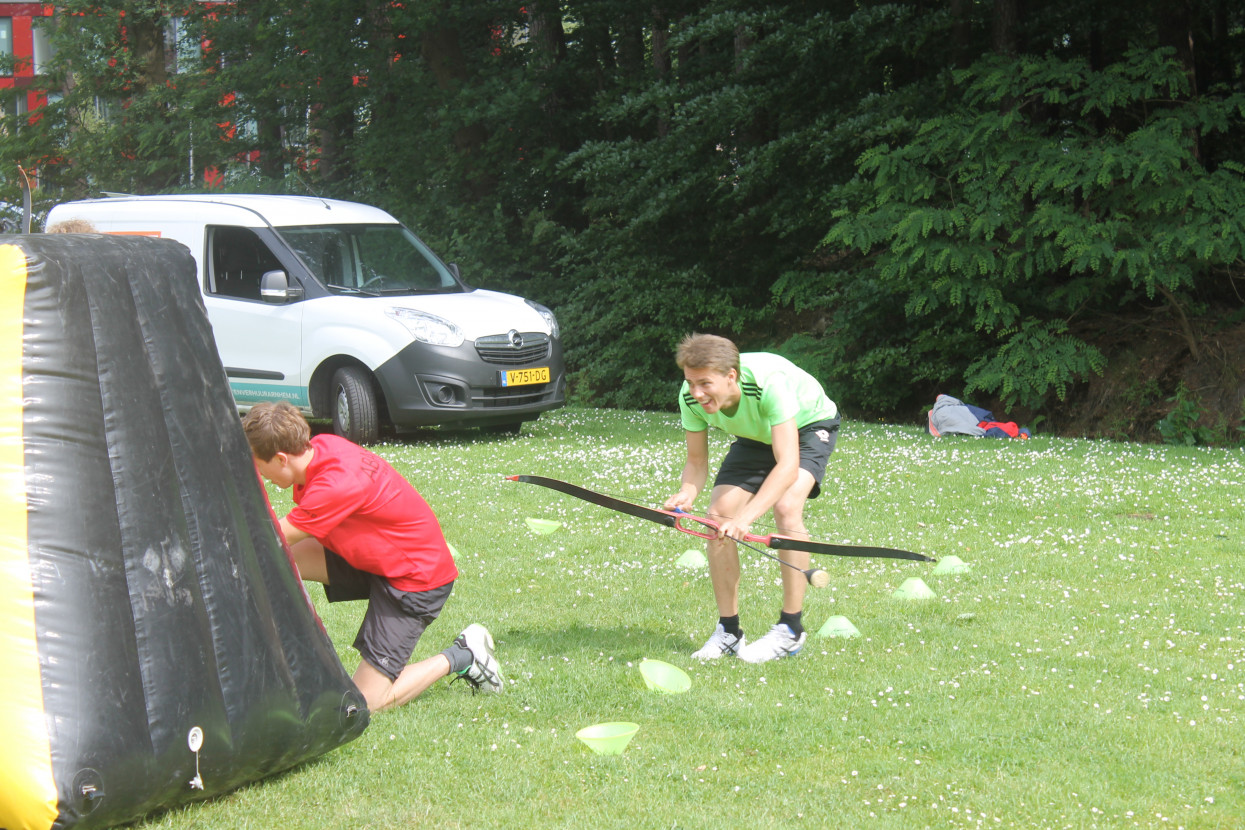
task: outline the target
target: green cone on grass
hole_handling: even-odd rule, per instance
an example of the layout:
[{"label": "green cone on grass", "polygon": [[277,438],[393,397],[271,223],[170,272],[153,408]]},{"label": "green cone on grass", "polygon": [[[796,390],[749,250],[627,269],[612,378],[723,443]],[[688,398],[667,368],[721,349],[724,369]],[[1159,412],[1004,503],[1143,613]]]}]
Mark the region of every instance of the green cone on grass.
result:
[{"label": "green cone on grass", "polygon": [[892,594],[893,598],[916,600],[932,599],[935,595],[922,579],[914,577],[905,580]]},{"label": "green cone on grass", "polygon": [[816,636],[820,638],[829,637],[851,638],[860,636],[860,632],[846,616],[836,615],[829,618],[818,631]]}]

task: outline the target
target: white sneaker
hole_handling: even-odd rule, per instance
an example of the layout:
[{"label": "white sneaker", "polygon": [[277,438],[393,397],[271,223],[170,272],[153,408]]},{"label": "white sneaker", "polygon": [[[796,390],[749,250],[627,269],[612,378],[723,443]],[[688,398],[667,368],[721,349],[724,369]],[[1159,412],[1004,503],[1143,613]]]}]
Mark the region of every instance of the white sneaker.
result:
[{"label": "white sneaker", "polygon": [[746,642],[742,633],[738,636],[727,633],[719,622],[714,632],[702,647],[692,654],[693,658],[701,660],[717,659],[728,654],[736,654],[745,646]]},{"label": "white sneaker", "polygon": [[505,686],[499,663],[494,654],[495,645],[492,636],[484,626],[472,623],[455,639],[455,645],[468,649],[472,653],[473,663],[457,674],[466,681],[472,686],[474,692],[481,689],[488,692],[501,692]]},{"label": "white sneaker", "polygon": [[800,651],[808,633],[803,631],[798,638],[786,624],[779,623],[772,626],[769,632],[758,640],[740,647],[738,651],[739,658],[750,663],[761,663],[780,658],[794,655]]}]

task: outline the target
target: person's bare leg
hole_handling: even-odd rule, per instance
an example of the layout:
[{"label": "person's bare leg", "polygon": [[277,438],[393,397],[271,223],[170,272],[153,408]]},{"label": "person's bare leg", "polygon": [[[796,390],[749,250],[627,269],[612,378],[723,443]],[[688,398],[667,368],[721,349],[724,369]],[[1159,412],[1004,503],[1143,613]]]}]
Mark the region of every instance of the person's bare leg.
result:
[{"label": "person's bare leg", "polygon": [[797,571],[789,568],[781,568],[783,595],[782,611],[786,613],[798,613],[802,612],[808,579],[803,572],[810,568],[810,556],[807,552],[783,550],[778,553],[779,558],[801,570]]},{"label": "person's bare leg", "polygon": [[[774,506],[774,515],[777,535],[807,540],[808,534],[803,521],[803,511],[814,482],[813,475],[801,468],[796,482]],[[783,550],[778,553],[781,559],[798,567],[799,571],[781,567],[783,592],[783,612],[795,614],[802,611],[807,585],[807,578],[802,572],[810,568],[810,556],[808,552]]]},{"label": "person's bare leg", "polygon": [[[707,551],[710,576],[719,616],[730,617],[738,614],[738,588],[740,580],[740,566],[737,544],[731,538],[708,540]],[[736,486],[724,485],[713,488],[710,509],[710,518],[717,520],[735,516],[751,497],[750,493]]]},{"label": "person's bare leg", "polygon": [[404,704],[416,698],[439,680],[450,674],[450,662],[444,654],[439,653],[419,662],[406,666],[395,681],[391,681],[388,677],[365,661],[361,661],[353,676],[355,684],[364,696],[369,709],[374,712]]},{"label": "person's bare leg", "polygon": [[315,538],[306,538],[295,544],[290,549],[295,561],[299,574],[302,579],[328,584],[328,580],[325,551],[322,545]]},{"label": "person's bare leg", "polygon": [[[444,654],[439,653],[419,662],[406,666],[394,681],[362,659],[352,678],[367,702],[370,711],[379,711],[406,703],[420,695],[436,682],[450,674],[450,662]],[[324,547],[312,537],[296,543],[291,549],[301,579],[329,584]]]}]

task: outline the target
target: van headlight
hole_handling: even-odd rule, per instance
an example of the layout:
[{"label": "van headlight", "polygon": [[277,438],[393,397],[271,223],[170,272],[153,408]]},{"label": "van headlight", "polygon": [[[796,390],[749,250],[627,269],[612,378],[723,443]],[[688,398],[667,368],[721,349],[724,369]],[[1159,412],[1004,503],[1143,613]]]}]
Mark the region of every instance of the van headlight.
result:
[{"label": "van headlight", "polygon": [[460,346],[466,340],[462,330],[455,324],[441,317],[417,310],[398,307],[386,308],[386,313],[407,328],[416,340],[433,345],[452,347]]},{"label": "van headlight", "polygon": [[558,323],[555,316],[551,310],[544,306],[531,300],[524,301],[537,312],[544,320],[550,330],[550,336],[553,338],[559,338],[560,332]]}]

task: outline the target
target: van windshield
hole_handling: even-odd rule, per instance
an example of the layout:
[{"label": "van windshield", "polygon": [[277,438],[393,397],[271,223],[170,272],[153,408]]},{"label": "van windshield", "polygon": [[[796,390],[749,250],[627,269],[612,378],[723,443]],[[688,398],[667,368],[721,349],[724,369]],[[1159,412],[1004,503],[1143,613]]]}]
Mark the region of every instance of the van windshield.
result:
[{"label": "van windshield", "polygon": [[465,291],[464,287],[441,261],[408,228],[395,224],[347,224],[341,225],[290,226],[276,229],[312,273],[332,291],[347,294],[370,294],[451,293]]}]

